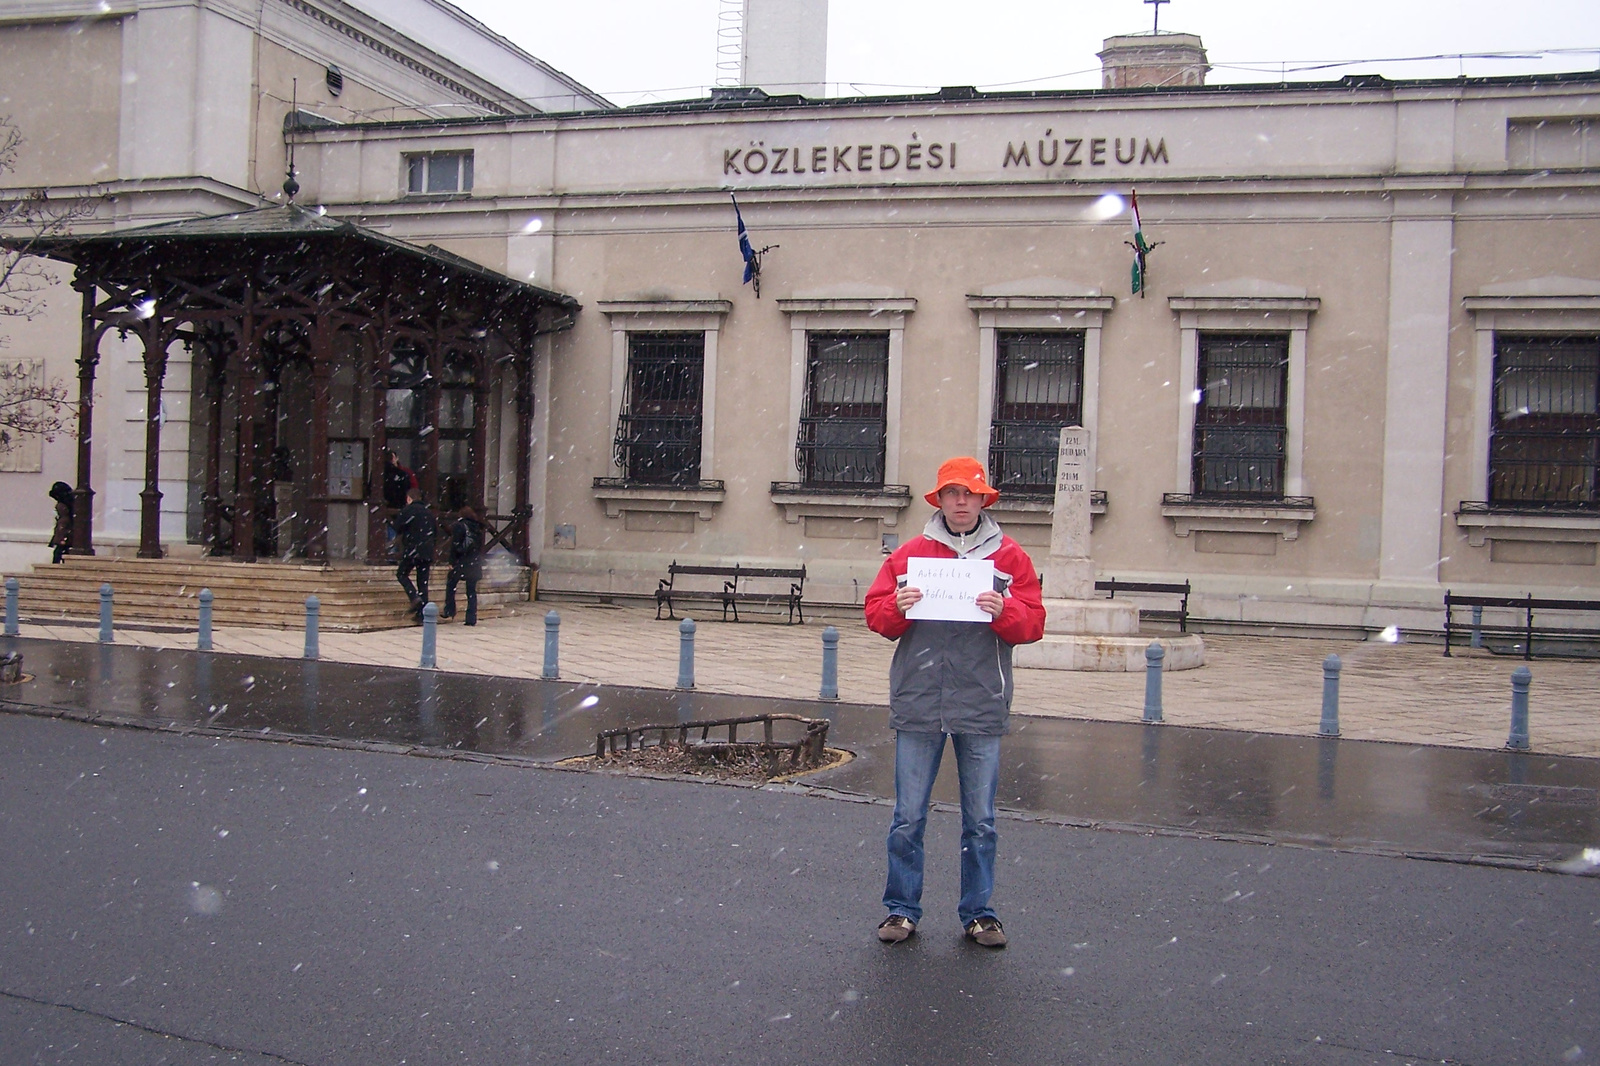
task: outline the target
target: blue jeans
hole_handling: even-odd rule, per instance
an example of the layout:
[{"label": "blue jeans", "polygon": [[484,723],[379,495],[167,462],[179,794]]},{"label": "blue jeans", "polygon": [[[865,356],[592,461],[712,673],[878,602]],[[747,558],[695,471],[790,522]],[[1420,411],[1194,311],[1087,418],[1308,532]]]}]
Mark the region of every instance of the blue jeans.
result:
[{"label": "blue jeans", "polygon": [[[924,836],[931,792],[942,758],[946,734],[897,731],[895,767],[896,803],[887,842],[888,874],[883,900],[890,913],[921,921],[924,860]],[[962,805],[959,919],[964,926],[979,917],[996,916],[989,903],[993,888],[997,839],[995,813],[1001,736],[950,734],[956,755]]]}]

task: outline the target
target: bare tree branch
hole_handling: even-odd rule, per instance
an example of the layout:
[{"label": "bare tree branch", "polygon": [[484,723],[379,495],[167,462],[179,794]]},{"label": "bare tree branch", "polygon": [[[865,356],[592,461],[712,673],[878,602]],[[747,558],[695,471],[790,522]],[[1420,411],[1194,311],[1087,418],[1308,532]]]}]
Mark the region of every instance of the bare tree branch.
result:
[{"label": "bare tree branch", "polygon": [[[40,241],[67,233],[75,223],[93,214],[94,206],[90,200],[52,200],[44,189],[18,192],[0,192],[0,235],[8,239],[0,248],[0,317],[34,318],[45,309],[45,295],[57,282],[54,273],[34,253]],[[22,435],[36,435],[50,441],[67,429],[69,391],[63,379],[45,379],[39,362],[0,357],[0,453],[10,450]],[[24,140],[20,129],[9,116],[0,116],[0,179],[15,171]],[[0,348],[5,348],[6,338],[0,336]]]}]

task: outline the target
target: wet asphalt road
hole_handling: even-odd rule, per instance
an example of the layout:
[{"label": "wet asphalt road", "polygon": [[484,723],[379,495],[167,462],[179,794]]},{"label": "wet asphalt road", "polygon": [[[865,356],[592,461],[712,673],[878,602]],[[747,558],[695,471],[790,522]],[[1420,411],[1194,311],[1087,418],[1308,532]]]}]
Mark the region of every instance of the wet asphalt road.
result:
[{"label": "wet asphalt road", "polygon": [[1015,941],[1004,953],[964,945],[954,918],[958,818],[936,813],[930,827],[928,915],[916,939],[891,949],[875,942],[886,808],[804,795],[90,725],[7,713],[0,731],[0,1062],[78,1064],[789,1063],[1552,1063],[1593,1061],[1600,1041],[1600,879],[1312,849],[1100,831],[1018,820],[1002,824],[997,904]]},{"label": "wet asphalt road", "polygon": [[[1537,865],[1568,861],[1583,848],[1600,846],[1600,761],[1566,757],[1017,716],[1004,749],[1000,802],[1008,809],[1085,826],[1154,827],[1180,832],[1397,854]],[[613,727],[780,710],[832,719],[829,743],[857,753],[853,763],[806,778],[807,785],[875,797],[892,797],[893,744],[883,707],[566,684],[413,670],[29,640],[0,640],[0,648],[21,648],[35,681],[0,692],[0,706],[11,703],[143,724],[386,742],[434,752],[476,752],[550,762],[592,750],[596,731]],[[942,774],[934,799],[958,804],[953,774]]]}]

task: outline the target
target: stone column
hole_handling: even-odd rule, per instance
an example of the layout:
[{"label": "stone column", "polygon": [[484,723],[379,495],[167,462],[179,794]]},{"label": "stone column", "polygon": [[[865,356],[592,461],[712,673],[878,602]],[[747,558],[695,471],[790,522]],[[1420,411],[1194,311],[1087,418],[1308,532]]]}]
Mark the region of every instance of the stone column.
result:
[{"label": "stone column", "polygon": [[1093,598],[1095,575],[1091,554],[1090,469],[1090,434],[1084,427],[1072,426],[1060,430],[1057,477],[1049,558],[1045,570],[1044,593],[1052,599],[1088,600]]}]

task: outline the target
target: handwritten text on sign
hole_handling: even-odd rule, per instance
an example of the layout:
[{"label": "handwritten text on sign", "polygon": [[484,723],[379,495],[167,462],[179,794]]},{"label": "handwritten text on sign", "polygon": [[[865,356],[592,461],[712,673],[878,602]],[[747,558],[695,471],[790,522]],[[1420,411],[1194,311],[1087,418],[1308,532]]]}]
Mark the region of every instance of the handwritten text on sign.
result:
[{"label": "handwritten text on sign", "polygon": [[923,598],[905,613],[912,620],[933,620],[983,622],[991,622],[991,616],[976,605],[976,598],[979,593],[994,590],[994,566],[992,560],[913,558],[907,560],[906,586],[922,590]]}]

